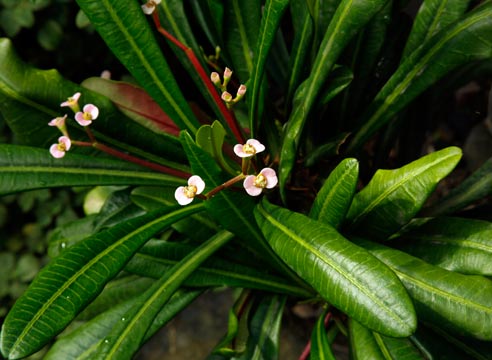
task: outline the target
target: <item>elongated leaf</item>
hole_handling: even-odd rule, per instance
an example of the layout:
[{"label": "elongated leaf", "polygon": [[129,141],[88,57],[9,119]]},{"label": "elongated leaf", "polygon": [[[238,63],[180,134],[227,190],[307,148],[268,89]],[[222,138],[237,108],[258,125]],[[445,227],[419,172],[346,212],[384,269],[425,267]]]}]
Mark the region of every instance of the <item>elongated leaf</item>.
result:
[{"label": "elongated leaf", "polygon": [[389,266],[397,275],[405,286],[412,299],[419,318],[423,321],[434,323],[440,327],[483,340],[490,341],[492,337],[492,281],[480,276],[472,276],[455,273],[439,268],[398,250],[392,249],[379,244],[360,239],[353,239],[357,244],[370,251],[375,256]]},{"label": "elongated leaf", "polygon": [[[184,281],[184,286],[197,287],[219,287],[223,286],[234,287],[248,288],[286,294],[303,297],[310,297],[315,295],[302,288],[294,285],[287,280],[258,269],[248,266],[241,265],[224,259],[218,256],[213,256]],[[158,278],[186,256],[186,255],[194,250],[194,247],[182,244],[167,243],[156,246],[147,246],[141,249],[130,261],[125,268],[127,272],[138,274],[145,277]]]},{"label": "elongated leaf", "polygon": [[223,32],[224,36],[225,46],[229,57],[232,61],[232,68],[239,78],[241,83],[245,83],[250,77],[251,72],[253,68],[253,52],[257,39],[261,16],[261,6],[260,1],[256,0],[246,1],[236,0],[232,0],[224,3],[225,10],[224,15],[224,29],[228,30]]},{"label": "elongated leaf", "polygon": [[317,195],[310,211],[309,216],[313,219],[330,225],[337,229],[340,226],[349,208],[355,193],[358,177],[358,160],[351,158],[344,160],[332,171],[320,190]]},{"label": "elongated leaf", "polygon": [[176,177],[155,172],[146,169],[123,161],[86,156],[68,153],[63,159],[54,159],[47,150],[14,145],[0,145],[0,170],[3,174],[0,178],[0,194],[5,194],[41,188],[65,186],[114,185],[155,185],[170,184],[179,185],[183,181]]},{"label": "elongated leaf", "polygon": [[310,75],[297,90],[294,101],[294,106],[286,128],[279,166],[279,182],[282,196],[285,201],[285,186],[293,168],[297,151],[299,140],[307,118],[336,60],[351,39],[385,4],[387,0],[343,0],[338,7],[326,31]]},{"label": "elongated leaf", "polygon": [[201,245],[168,271],[158,280],[144,293],[138,298],[137,302],[124,316],[125,320],[117,323],[96,351],[96,358],[119,359],[126,359],[132,356],[139,348],[144,337],[146,331],[150,326],[161,309],[181,285],[182,282],[205,260],[233,237],[233,234],[226,231],[222,231]]},{"label": "elongated leaf", "polygon": [[467,274],[476,274],[492,276],[492,223],[485,221],[460,218],[435,218],[422,225],[403,234],[403,238],[395,243],[400,249],[433,264],[449,270]]},{"label": "elongated leaf", "polygon": [[351,317],[349,320],[349,335],[351,354],[353,360],[363,360],[367,359],[378,360],[384,360],[386,359],[382,353],[373,335],[372,331],[363,326],[358,322]]},{"label": "elongated leaf", "polygon": [[264,200],[255,210],[256,219],[266,239],[279,256],[306,281],[327,301],[370,328],[382,333],[398,337],[410,335],[415,329],[416,319],[411,302],[402,285],[390,270],[367,252],[347,240],[329,225],[310,219],[305,216],[271,204]]},{"label": "elongated leaf", "polygon": [[[67,335],[62,337],[56,341],[44,358],[46,360],[57,360],[61,359],[80,360],[85,360],[94,359],[93,355],[95,350],[108,334],[114,325],[122,321],[126,312],[135,304],[137,299],[134,298],[116,306],[114,306],[91,321],[83,325]],[[149,338],[177,314],[199,296],[202,292],[198,290],[180,290],[174,294],[166,305],[157,315],[151,328],[145,335],[145,340]]]},{"label": "elongated leaf", "polygon": [[128,70],[156,101],[181,129],[187,129],[194,133],[197,129],[199,124],[187,103],[155,39],[147,19],[143,13],[139,3],[131,0],[112,1],[108,0],[78,0],[77,2],[112,51],[125,66]]},{"label": "elongated leaf", "polygon": [[259,33],[253,59],[253,65],[248,86],[249,114],[249,121],[251,133],[251,137],[253,137],[260,124],[261,115],[258,110],[258,97],[260,94],[261,85],[265,69],[265,65],[269,52],[274,40],[283,14],[289,4],[289,0],[267,0],[263,10],[263,14],[260,26]]},{"label": "elongated leaf", "polygon": [[279,349],[280,325],[286,300],[285,296],[272,295],[263,297],[255,312],[252,316],[250,327],[250,337],[249,335],[246,351],[237,359],[246,360],[275,360],[279,358],[278,349]]},{"label": "elongated leaf", "polygon": [[325,319],[330,308],[327,308],[318,318],[311,336],[311,346],[310,359],[331,360],[336,360],[336,359],[331,349],[330,344],[328,337],[325,323]]},{"label": "elongated leaf", "polygon": [[[210,215],[220,224],[226,229],[234,233],[237,237],[241,239],[244,246],[255,251],[257,255],[268,261],[275,269],[290,276],[301,285],[305,285],[278,257],[268,245],[260,231],[254,219],[253,212],[255,204],[251,197],[244,192],[239,192],[228,189],[219,192],[206,202],[205,205]],[[231,179],[229,179],[223,175],[217,165],[210,156],[197,146],[189,135],[184,132],[181,135],[182,142],[189,159],[193,172],[200,175],[207,185],[206,190],[211,190],[216,187]]]},{"label": "elongated leaf", "polygon": [[105,284],[118,273],[138,249],[153,235],[181,218],[203,209],[201,204],[178,209],[174,208],[161,210],[120,224],[88,238],[64,252],[40,272],[28,289],[12,308],[4,323],[0,339],[2,354],[9,358],[14,359],[26,356],[39,349],[68,325],[79,312],[96,296],[101,292]]},{"label": "elongated leaf", "polygon": [[469,177],[455,188],[450,191],[446,196],[428,208],[424,208],[420,214],[424,216],[435,216],[451,214],[456,211],[460,210],[473,203],[484,198],[492,193],[492,158],[487,161]]},{"label": "elongated leaf", "polygon": [[[11,42],[7,39],[0,39],[0,100],[2,104],[0,111],[8,125],[22,144],[37,146],[46,148],[60,136],[59,130],[47,125],[50,120],[67,112],[67,110],[60,107],[60,103],[78,91],[82,94],[79,100],[80,105],[91,103],[96,105],[100,111],[98,119],[91,124],[92,130],[99,141],[118,147],[142,157],[161,163],[168,164],[175,168],[180,168],[180,162],[185,160],[182,149],[176,138],[155,133],[125,117],[107,98],[62,78],[56,70],[41,70],[35,69],[23,62],[15,53]],[[87,136],[74,120],[69,117],[67,123],[72,140],[86,140]],[[72,147],[71,152],[81,152],[86,148]],[[168,156],[173,162],[165,160]]]},{"label": "elongated leaf", "polygon": [[405,107],[418,95],[450,71],[463,64],[490,58],[492,57],[492,3],[486,2],[449,27],[444,29],[425,44],[422,49],[408,57],[401,65],[377,95],[361,120],[362,127],[356,132],[347,149],[348,154],[355,152],[380,128],[391,120],[395,114]]},{"label": "elongated leaf", "polygon": [[401,58],[405,58],[436,34],[449,25],[460,18],[464,14],[468,7],[470,0],[430,0],[422,2],[417,15],[415,18],[411,32],[409,36]]},{"label": "elongated leaf", "polygon": [[378,239],[385,239],[396,232],[404,225],[412,219],[421,208],[428,197],[434,190],[438,182],[450,173],[461,158],[461,149],[454,147],[450,147],[425,156],[398,169],[392,170],[378,170],[366,187],[355,196],[347,217],[351,224],[351,229]]}]

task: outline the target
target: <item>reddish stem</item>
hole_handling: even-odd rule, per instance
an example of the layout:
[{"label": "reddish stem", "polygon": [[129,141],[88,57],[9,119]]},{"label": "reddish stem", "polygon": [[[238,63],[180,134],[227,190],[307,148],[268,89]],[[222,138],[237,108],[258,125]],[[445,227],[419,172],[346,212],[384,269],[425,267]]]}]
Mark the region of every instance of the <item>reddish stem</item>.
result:
[{"label": "reddish stem", "polygon": [[[146,167],[155,171],[161,172],[182,178],[187,179],[192,175],[186,172],[158,164],[142,159],[136,157],[112,148],[104,144],[97,142],[90,144],[95,148],[106,153],[121,159],[140,165]],[[83,145],[82,144],[76,143],[76,145]],[[82,146],[87,146],[86,144]]]},{"label": "reddish stem", "polygon": [[198,60],[192,49],[183,44],[176,38],[162,27],[160,21],[159,16],[157,11],[154,11],[152,15],[155,24],[158,31],[170,41],[184,52],[196,70],[218,106],[221,113],[232,131],[238,142],[242,144],[245,142],[244,137],[232,112],[227,107],[220,97],[216,90],[207,73]]},{"label": "reddish stem", "polygon": [[205,196],[207,199],[210,198],[220,191],[231,186],[237,182],[245,178],[245,176],[244,174],[240,174],[235,177],[229,180],[213,189],[208,193]]}]

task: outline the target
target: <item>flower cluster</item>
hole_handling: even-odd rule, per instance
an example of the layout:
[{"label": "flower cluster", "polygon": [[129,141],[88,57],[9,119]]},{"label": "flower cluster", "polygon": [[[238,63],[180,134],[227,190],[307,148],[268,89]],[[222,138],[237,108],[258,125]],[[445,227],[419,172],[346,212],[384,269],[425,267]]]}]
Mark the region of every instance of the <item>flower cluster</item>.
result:
[{"label": "flower cluster", "polygon": [[227,90],[227,86],[231,79],[232,75],[232,70],[226,67],[223,74],[223,81],[221,81],[220,76],[217,72],[211,72],[210,79],[215,86],[222,91],[221,98],[229,107],[235,104],[243,98],[246,93],[247,89],[245,85],[241,84],[238,89],[234,98]]},{"label": "flower cluster", "polygon": [[[85,127],[89,125],[99,117],[99,110],[94,104],[85,104],[81,112],[78,101],[82,93],[78,92],[59,105],[62,107],[69,107],[75,114],[75,119],[79,125]],[[69,151],[73,143],[69,136],[66,124],[67,115],[66,114],[62,117],[57,117],[51,120],[48,124],[50,126],[57,127],[63,135],[58,139],[58,143],[51,145],[50,150],[51,155],[56,158],[60,158],[64,157],[66,152]],[[80,142],[76,143],[85,144]]]},{"label": "flower cluster", "polygon": [[[251,196],[257,196],[261,194],[264,189],[270,189],[276,187],[278,180],[275,170],[268,168],[264,168],[256,175],[245,175],[248,167],[243,166],[243,173],[225,184],[209,192],[209,196],[226,187],[231,185],[240,180],[243,180],[243,186],[246,192]],[[202,193],[205,188],[205,182],[197,175],[193,175],[188,180],[188,186],[181,186],[176,189],[175,194],[175,198],[180,205],[186,205],[192,202],[194,198]],[[234,146],[234,151],[237,156],[243,158],[243,162],[248,160],[255,155],[265,150],[265,146],[255,139],[250,139],[244,144],[238,144]],[[209,198],[205,194],[204,198]]]}]

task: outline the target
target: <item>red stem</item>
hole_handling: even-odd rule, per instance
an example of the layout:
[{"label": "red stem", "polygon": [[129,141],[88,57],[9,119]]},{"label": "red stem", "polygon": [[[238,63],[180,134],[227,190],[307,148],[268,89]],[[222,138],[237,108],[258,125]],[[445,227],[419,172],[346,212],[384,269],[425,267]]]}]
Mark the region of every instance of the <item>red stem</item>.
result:
[{"label": "red stem", "polygon": [[153,19],[158,31],[170,41],[184,52],[196,70],[218,106],[220,111],[233,133],[239,143],[243,144],[245,141],[244,137],[232,112],[227,107],[220,97],[216,90],[207,73],[198,60],[192,49],[182,43],[162,27],[160,21],[159,16],[157,11],[154,11],[152,15]]},{"label": "red stem", "polygon": [[[311,350],[311,340],[309,340],[304,349],[298,360],[307,360],[309,357]],[[325,317],[324,321],[325,329],[329,322],[331,318],[331,312],[329,312]]]},{"label": "red stem", "polygon": [[[91,144],[95,148],[106,153],[116,157],[139,165],[146,167],[155,171],[161,172],[182,178],[187,179],[192,175],[186,172],[168,167],[135,157],[126,153],[116,150],[108,146],[97,142]],[[75,145],[81,145],[80,143]]]},{"label": "red stem", "polygon": [[207,199],[210,198],[220,191],[231,186],[237,182],[245,178],[245,176],[244,174],[240,174],[233,178],[220,185],[213,189],[208,193],[205,196]]}]

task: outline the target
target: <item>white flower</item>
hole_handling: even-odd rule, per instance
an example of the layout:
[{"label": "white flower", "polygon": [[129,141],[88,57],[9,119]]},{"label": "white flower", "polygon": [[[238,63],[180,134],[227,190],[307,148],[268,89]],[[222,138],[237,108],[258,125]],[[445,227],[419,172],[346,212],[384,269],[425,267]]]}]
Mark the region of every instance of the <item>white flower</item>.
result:
[{"label": "white flower", "polygon": [[240,144],[236,144],[234,147],[234,151],[236,155],[242,158],[249,157],[250,157],[256,154],[265,150],[265,146],[255,139],[248,139],[245,145]]},{"label": "white flower", "polygon": [[247,193],[252,196],[256,196],[260,195],[264,188],[270,189],[276,186],[278,182],[277,178],[276,173],[273,169],[269,168],[263,168],[258,175],[250,175],[245,178],[243,185]]},{"label": "white flower", "polygon": [[197,175],[192,175],[188,180],[188,186],[181,186],[176,189],[175,194],[175,198],[180,205],[186,205],[192,202],[195,196],[202,193],[205,188],[205,184],[201,177]]}]

